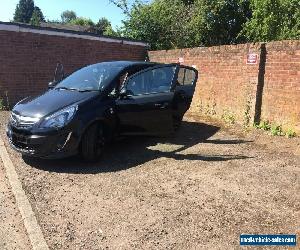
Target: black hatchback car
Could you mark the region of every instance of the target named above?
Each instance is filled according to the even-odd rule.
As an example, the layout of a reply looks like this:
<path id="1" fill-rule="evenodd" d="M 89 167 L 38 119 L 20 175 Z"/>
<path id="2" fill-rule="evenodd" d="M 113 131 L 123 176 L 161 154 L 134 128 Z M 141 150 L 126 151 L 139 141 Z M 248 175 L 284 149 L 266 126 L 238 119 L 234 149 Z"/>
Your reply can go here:
<path id="1" fill-rule="evenodd" d="M 82 68 L 57 82 L 49 84 L 49 90 L 37 97 L 28 97 L 16 104 L 12 111 L 7 129 L 7 136 L 12 147 L 23 154 L 43 158 L 63 158 L 80 153 L 86 161 L 94 161 L 98 159 L 107 143 L 117 136 L 124 135 L 160 135 L 169 134 L 178 128 L 185 113 L 190 107 L 198 75 L 197 69 L 177 64 L 164 64 L 145 62 L 123 61 L 112 61 L 99 63 Z"/>

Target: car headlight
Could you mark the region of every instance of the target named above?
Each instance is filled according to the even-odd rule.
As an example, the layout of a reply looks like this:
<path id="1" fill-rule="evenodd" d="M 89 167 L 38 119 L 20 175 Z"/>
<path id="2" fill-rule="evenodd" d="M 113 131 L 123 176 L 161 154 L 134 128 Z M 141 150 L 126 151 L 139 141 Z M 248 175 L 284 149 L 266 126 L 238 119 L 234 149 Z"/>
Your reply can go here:
<path id="1" fill-rule="evenodd" d="M 71 121 L 71 120 L 74 116 L 79 106 L 75 105 L 63 109 L 45 118 L 41 123 L 39 127 L 42 128 L 60 128 L 64 127 L 67 123 Z"/>

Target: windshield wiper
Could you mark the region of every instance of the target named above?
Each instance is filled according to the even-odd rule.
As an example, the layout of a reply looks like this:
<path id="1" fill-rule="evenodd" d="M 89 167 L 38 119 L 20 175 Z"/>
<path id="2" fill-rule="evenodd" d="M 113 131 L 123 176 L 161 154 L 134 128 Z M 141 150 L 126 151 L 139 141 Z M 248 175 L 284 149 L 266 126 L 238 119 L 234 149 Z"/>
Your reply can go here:
<path id="1" fill-rule="evenodd" d="M 54 89 L 63 90 L 68 90 L 82 92 L 87 92 L 98 91 L 100 90 L 90 89 L 82 89 L 72 88 L 62 87 L 58 87 Z"/>
<path id="2" fill-rule="evenodd" d="M 58 88 L 54 88 L 60 90 L 65 90 L 78 91 L 78 89 L 74 88 L 60 87 L 56 87 Z"/>
<path id="3" fill-rule="evenodd" d="M 80 89 L 77 91 L 82 92 L 89 92 L 98 91 L 100 90 L 90 89 L 84 89 L 80 90 Z"/>

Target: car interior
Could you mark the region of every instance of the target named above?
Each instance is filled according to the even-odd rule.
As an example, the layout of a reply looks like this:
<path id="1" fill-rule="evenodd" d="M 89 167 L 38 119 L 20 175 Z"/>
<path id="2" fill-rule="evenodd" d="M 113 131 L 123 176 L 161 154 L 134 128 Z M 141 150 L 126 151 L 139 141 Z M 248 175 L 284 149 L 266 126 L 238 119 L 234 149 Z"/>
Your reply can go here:
<path id="1" fill-rule="evenodd" d="M 167 67 L 151 69 L 145 72 L 143 72 L 129 79 L 128 83 L 126 87 L 128 93 L 132 95 L 139 95 L 155 93 L 165 92 L 170 90 L 171 85 L 175 71 L 175 67 L 173 66 L 169 66 Z"/>

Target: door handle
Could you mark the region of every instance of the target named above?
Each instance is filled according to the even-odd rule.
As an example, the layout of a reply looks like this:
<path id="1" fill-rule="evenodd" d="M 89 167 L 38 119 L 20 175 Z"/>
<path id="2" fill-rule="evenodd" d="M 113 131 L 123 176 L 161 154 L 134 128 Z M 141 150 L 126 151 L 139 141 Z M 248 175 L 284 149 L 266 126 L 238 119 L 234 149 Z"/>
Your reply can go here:
<path id="1" fill-rule="evenodd" d="M 155 103 L 154 106 L 158 108 L 163 109 L 167 108 L 169 104 L 166 102 L 164 103 Z"/>

